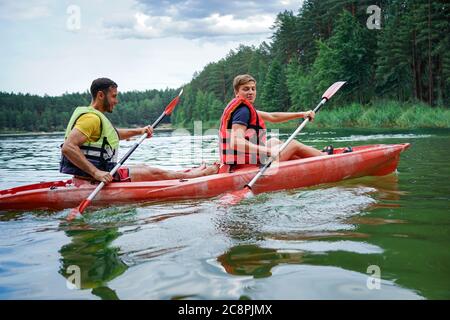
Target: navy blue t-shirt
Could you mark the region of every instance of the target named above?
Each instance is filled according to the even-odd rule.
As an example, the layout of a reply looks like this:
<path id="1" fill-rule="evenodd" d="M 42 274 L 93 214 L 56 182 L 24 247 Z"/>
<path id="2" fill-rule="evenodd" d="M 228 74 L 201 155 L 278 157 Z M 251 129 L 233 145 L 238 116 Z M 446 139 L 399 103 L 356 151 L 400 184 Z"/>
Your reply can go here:
<path id="1" fill-rule="evenodd" d="M 250 110 L 244 105 L 240 105 L 234 112 L 232 118 L 232 124 L 238 124 L 248 126 L 250 122 Z"/>

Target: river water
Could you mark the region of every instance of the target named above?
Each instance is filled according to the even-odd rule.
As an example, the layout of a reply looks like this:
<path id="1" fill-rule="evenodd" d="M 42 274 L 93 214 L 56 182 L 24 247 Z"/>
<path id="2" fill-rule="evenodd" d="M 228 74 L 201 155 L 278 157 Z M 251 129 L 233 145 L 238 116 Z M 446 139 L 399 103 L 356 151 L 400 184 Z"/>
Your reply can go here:
<path id="1" fill-rule="evenodd" d="M 91 211 L 80 221 L 68 224 L 65 220 L 68 210 L 56 212 L 0 212 L 0 299 L 450 299 L 450 130 L 389 131 L 385 130 L 343 130 L 305 131 L 298 139 L 317 148 L 330 144 L 338 146 L 409 142 L 413 146 L 402 154 L 397 173 L 382 177 L 368 177 L 304 189 L 262 194 L 225 211 L 219 207 L 216 199 L 115 207 Z M 69 178 L 58 172 L 59 150 L 63 135 L 0 136 L 0 189 L 31 183 Z M 145 163 L 168 169 L 179 169 L 217 160 L 217 138 L 213 135 L 191 137 L 188 132 L 158 132 L 153 139 L 143 142 L 127 163 Z M 121 143 L 123 153 L 132 145 L 133 140 Z M 279 138 L 286 139 L 289 135 L 281 133 Z"/>

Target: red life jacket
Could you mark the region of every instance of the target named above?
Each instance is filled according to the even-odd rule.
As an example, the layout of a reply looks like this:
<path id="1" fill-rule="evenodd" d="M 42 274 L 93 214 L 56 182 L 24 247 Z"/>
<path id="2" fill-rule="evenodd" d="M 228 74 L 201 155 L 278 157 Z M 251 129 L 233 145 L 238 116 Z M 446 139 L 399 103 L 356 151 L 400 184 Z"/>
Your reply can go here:
<path id="1" fill-rule="evenodd" d="M 260 164 L 259 154 L 249 153 L 248 150 L 237 150 L 237 147 L 231 149 L 231 134 L 233 113 L 240 107 L 247 107 L 250 112 L 250 117 L 249 124 L 245 133 L 245 139 L 250 141 L 252 143 L 259 145 L 265 145 L 266 141 L 266 127 L 263 119 L 259 117 L 255 108 L 249 101 L 243 98 L 234 98 L 226 107 L 221 118 L 221 122 L 219 134 L 219 146 L 221 163 L 226 164 Z"/>

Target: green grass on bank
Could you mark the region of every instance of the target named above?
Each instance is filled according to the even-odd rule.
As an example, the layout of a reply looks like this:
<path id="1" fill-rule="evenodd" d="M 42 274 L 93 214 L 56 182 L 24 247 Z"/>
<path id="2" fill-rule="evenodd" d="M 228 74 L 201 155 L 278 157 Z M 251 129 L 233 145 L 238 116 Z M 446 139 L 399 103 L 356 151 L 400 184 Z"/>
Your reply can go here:
<path id="1" fill-rule="evenodd" d="M 328 128 L 350 127 L 363 128 L 450 128 L 450 109 L 439 107 L 432 107 L 422 104 L 408 104 L 392 101 L 380 101 L 366 107 L 359 104 L 354 104 L 344 107 L 326 109 L 326 105 L 317 116 L 314 126 Z"/>
<path id="2" fill-rule="evenodd" d="M 318 114 L 314 122 L 309 125 L 313 128 L 395 128 L 404 129 L 427 128 L 450 128 L 450 109 L 441 107 L 430 107 L 427 105 L 419 103 L 404 103 L 393 101 L 379 101 L 370 105 L 363 105 L 355 103 L 348 106 L 340 107 L 334 107 L 329 105 L 325 105 Z M 284 123 L 267 123 L 268 129 L 277 128 L 284 129 L 291 129 L 298 126 L 299 121 L 291 121 Z M 202 130 L 219 127 L 219 120 L 215 121 L 202 121 Z M 191 124 L 186 124 L 182 127 L 189 129 L 193 129 L 193 123 Z"/>

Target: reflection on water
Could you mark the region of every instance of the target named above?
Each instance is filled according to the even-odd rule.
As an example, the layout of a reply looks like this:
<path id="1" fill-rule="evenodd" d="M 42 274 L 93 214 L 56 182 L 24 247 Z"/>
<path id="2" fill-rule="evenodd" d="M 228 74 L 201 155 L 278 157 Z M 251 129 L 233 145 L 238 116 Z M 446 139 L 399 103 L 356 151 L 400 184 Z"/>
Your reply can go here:
<path id="1" fill-rule="evenodd" d="M 402 155 L 397 173 L 383 177 L 367 177 L 303 189 L 261 194 L 228 209 L 220 207 L 217 199 L 129 205 L 92 211 L 75 223 L 67 224 L 64 219 L 68 212 L 16 212 L 0 213 L 0 299 L 279 299 L 391 299 L 450 298 L 450 275 L 449 231 L 450 169 L 449 163 L 450 131 L 380 133 L 376 131 L 334 130 L 328 131 L 303 132 L 300 136 L 301 141 L 319 148 L 330 143 L 339 146 L 379 143 L 412 143 L 412 147 Z M 29 183 L 67 178 L 58 172 L 58 149 L 62 136 L 0 138 L 0 189 Z M 157 137 L 142 145 L 130 159 L 129 164 L 145 162 L 158 167 L 177 169 L 196 165 L 203 160 L 210 162 L 216 159 L 217 137 L 178 137 L 157 133 Z M 372 290 L 367 287 L 368 266 L 379 265 L 381 272 L 381 290 Z M 81 273 L 81 290 L 68 290 L 67 285 L 70 275 L 67 271 L 70 266 L 79 266 Z M 132 145 L 131 141 L 122 144 L 122 155 Z"/>
<path id="2" fill-rule="evenodd" d="M 66 235 L 71 239 L 71 243 L 65 245 L 60 249 L 61 259 L 60 274 L 68 278 L 73 274 L 66 272 L 70 266 L 75 266 L 79 267 L 81 274 L 80 281 L 81 289 L 92 289 L 92 294 L 98 296 L 103 299 L 118 299 L 116 292 L 107 287 L 107 283 L 125 272 L 128 267 L 120 258 L 119 253 L 119 248 L 111 246 L 111 243 L 121 235 L 116 228 L 94 229 L 87 225 L 79 225 L 74 228 L 70 228 L 65 231 Z"/>
<path id="3" fill-rule="evenodd" d="M 256 278 L 263 278 L 271 276 L 271 272 L 272 268 L 280 264 L 298 264 L 302 263 L 302 253 L 283 253 L 273 249 L 261 248 L 255 245 L 239 245 L 231 248 L 225 253 L 217 258 L 221 265 L 225 268 L 226 272 L 233 275 L 246 276 L 252 276 Z"/>

